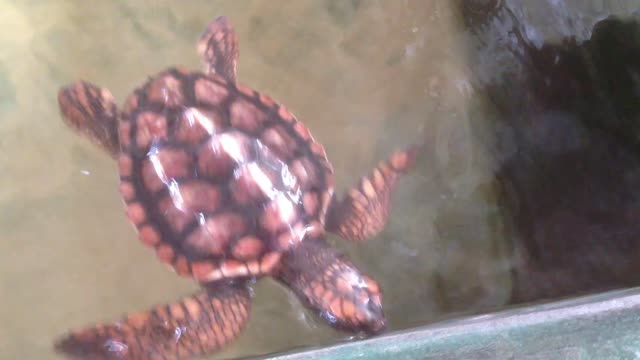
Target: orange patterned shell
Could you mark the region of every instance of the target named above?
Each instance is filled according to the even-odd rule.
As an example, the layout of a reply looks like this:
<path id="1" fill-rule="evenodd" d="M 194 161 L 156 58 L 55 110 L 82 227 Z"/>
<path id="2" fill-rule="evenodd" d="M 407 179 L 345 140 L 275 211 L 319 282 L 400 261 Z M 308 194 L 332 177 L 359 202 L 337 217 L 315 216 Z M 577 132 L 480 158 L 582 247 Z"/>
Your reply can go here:
<path id="1" fill-rule="evenodd" d="M 178 274 L 193 277 L 202 283 L 227 278 L 246 277 L 266 275 L 279 263 L 282 252 L 308 237 L 323 233 L 326 211 L 333 192 L 333 170 L 321 145 L 315 142 L 306 126 L 297 120 L 288 110 L 271 99 L 252 90 L 226 81 L 222 77 L 172 68 L 150 79 L 127 99 L 119 125 L 122 154 L 119 159 L 120 191 L 127 205 L 128 217 L 138 230 L 140 241 L 156 250 L 158 258 L 175 269 Z"/>

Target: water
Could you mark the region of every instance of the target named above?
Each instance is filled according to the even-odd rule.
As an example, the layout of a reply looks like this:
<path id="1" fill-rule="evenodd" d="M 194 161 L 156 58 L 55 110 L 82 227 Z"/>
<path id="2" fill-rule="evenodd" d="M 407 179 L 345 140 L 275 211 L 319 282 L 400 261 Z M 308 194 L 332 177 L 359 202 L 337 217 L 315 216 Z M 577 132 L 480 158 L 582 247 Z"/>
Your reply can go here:
<path id="1" fill-rule="evenodd" d="M 147 76 L 175 63 L 198 69 L 195 41 L 209 20 L 224 13 L 233 21 L 240 39 L 239 81 L 282 101 L 311 129 L 315 137 L 324 144 L 336 170 L 339 191 L 346 189 L 396 147 L 415 141 L 423 131 L 427 134 L 428 148 L 415 171 L 401 182 L 388 226 L 381 235 L 360 247 L 330 238 L 381 283 L 385 292 L 385 308 L 392 330 L 405 328 L 461 312 L 481 312 L 508 304 L 513 289 L 512 220 L 505 213 L 495 175 L 505 162 L 487 143 L 493 143 L 491 120 L 497 116 L 482 86 L 496 81 L 494 59 L 477 50 L 478 36 L 464 26 L 456 3 L 442 0 L 390 1 L 185 1 L 131 1 L 91 2 L 71 0 L 63 1 L 0 1 L 0 21 L 7 30 L 0 35 L 0 175 L 0 269 L 1 317 L 6 325 L 0 328 L 0 352 L 8 358 L 55 359 L 50 344 L 68 328 L 117 317 L 124 313 L 175 299 L 196 289 L 196 285 L 171 274 L 136 239 L 118 196 L 115 164 L 98 150 L 69 131 L 60 120 L 55 97 L 58 87 L 81 77 L 109 88 L 120 101 Z M 243 337 L 211 359 L 241 357 L 346 340 L 348 335 L 333 331 L 307 313 L 287 291 L 267 279 L 256 285 L 252 319 Z M 507 2 L 522 13 L 518 13 L 532 38 L 541 42 L 574 34 L 587 39 L 594 22 L 611 13 L 627 14 L 639 5 L 633 1 L 592 1 Z M 478 14 L 479 32 L 491 46 L 497 46 L 504 18 L 495 26 Z"/>

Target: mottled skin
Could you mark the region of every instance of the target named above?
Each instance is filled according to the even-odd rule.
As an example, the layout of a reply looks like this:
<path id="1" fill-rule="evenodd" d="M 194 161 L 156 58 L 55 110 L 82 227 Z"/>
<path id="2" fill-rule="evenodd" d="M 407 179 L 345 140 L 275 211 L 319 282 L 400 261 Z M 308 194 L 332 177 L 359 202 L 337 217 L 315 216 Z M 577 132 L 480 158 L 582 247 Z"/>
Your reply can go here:
<path id="1" fill-rule="evenodd" d="M 120 175 L 120 192 L 127 207 L 127 214 L 144 244 L 154 249 L 158 258 L 182 276 L 193 278 L 202 285 L 202 290 L 175 303 L 128 315 L 122 319 L 74 331 L 56 344 L 58 351 L 73 357 L 87 359 L 185 359 L 217 351 L 238 336 L 248 321 L 250 309 L 249 280 L 270 275 L 290 288 L 304 304 L 337 328 L 353 332 L 378 333 L 385 328 L 380 286 L 324 240 L 325 230 L 349 240 L 362 241 L 379 234 L 388 219 L 390 196 L 400 175 L 414 164 L 418 146 L 396 152 L 364 178 L 340 200 L 333 193 L 333 169 L 322 146 L 315 141 L 307 128 L 284 107 L 268 97 L 236 83 L 238 47 L 236 34 L 226 18 L 220 17 L 209 24 L 197 45 L 205 67 L 204 73 L 171 68 L 152 77 L 131 94 L 120 112 L 109 91 L 86 82 L 79 82 L 61 89 L 58 98 L 64 122 L 117 159 Z"/>

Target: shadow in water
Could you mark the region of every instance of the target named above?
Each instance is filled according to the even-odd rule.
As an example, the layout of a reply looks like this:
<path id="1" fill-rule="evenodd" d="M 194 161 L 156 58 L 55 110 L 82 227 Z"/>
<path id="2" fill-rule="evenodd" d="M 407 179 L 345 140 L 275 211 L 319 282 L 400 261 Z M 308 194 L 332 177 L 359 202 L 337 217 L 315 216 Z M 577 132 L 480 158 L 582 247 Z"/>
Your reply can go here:
<path id="1" fill-rule="evenodd" d="M 466 22 L 479 44 L 474 54 L 478 63 L 492 64 L 481 70 L 485 77 L 476 79 L 499 114 L 491 123 L 493 139 L 489 145 L 499 162 L 496 174 L 506 215 L 511 224 L 515 259 L 512 304 L 569 296 L 640 284 L 637 274 L 640 267 L 640 165 L 640 18 L 607 18 L 596 23 L 589 39 L 581 41 L 575 37 L 566 37 L 558 41 L 541 43 L 530 37 L 520 14 L 503 2 L 466 1 L 462 8 Z M 495 6 L 484 13 L 473 11 L 480 3 L 486 8 L 490 2 Z M 496 49 L 491 60 L 487 49 Z"/>

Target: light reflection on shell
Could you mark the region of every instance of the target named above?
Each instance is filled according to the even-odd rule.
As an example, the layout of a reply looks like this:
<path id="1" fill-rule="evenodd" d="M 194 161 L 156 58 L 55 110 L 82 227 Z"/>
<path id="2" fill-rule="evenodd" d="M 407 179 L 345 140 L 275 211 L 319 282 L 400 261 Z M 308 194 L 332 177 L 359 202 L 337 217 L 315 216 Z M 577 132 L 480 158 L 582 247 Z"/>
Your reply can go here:
<path id="1" fill-rule="evenodd" d="M 309 236 L 320 236 L 323 231 L 324 216 L 333 187 L 332 169 L 319 145 L 314 142 L 307 128 L 296 120 L 290 112 L 272 100 L 249 89 L 241 92 L 218 77 L 169 69 L 153 78 L 128 99 L 125 115 L 119 126 L 123 144 L 128 144 L 120 161 L 122 182 L 120 190 L 128 205 L 129 218 L 137 225 L 142 242 L 156 249 L 159 258 L 184 276 L 193 276 L 202 281 L 212 281 L 223 277 L 256 276 L 268 274 L 280 261 L 281 253 Z"/>

